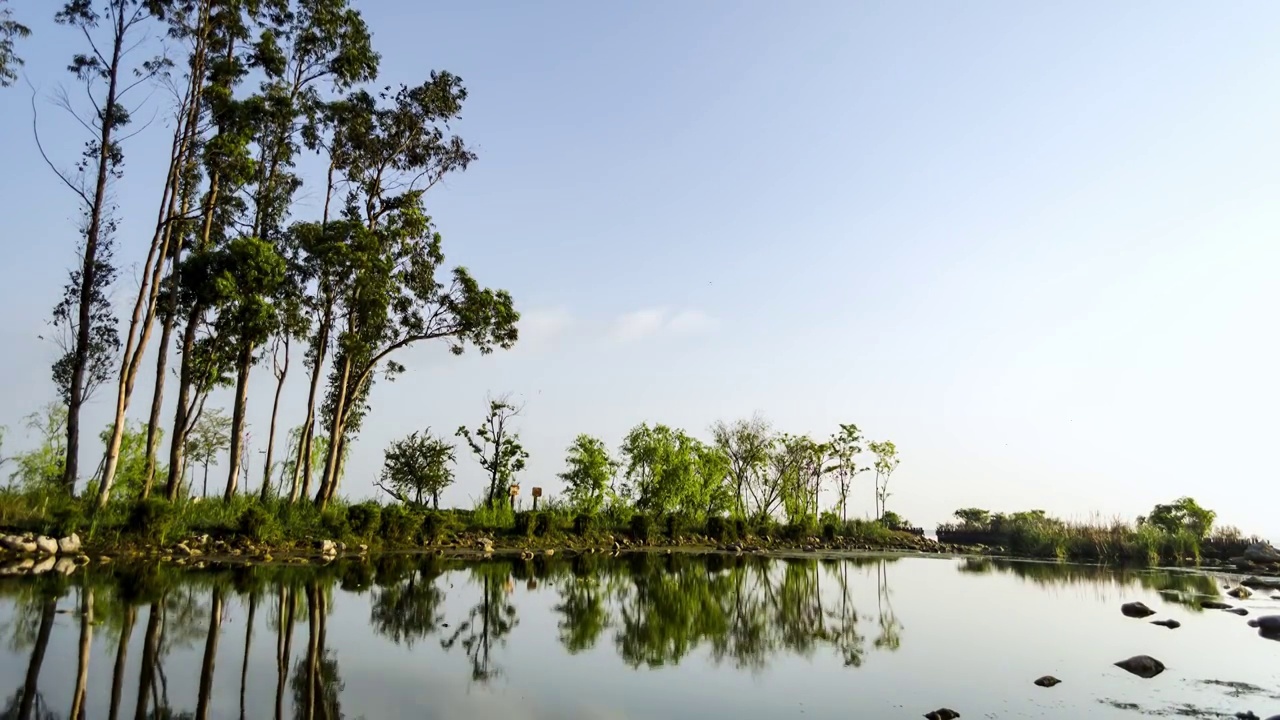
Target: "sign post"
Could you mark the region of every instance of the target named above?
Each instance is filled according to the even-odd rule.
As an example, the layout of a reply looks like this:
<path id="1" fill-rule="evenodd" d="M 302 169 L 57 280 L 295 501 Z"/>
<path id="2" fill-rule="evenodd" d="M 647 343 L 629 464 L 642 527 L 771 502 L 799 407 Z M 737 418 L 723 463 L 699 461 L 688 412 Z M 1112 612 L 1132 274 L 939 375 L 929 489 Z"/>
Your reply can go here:
<path id="1" fill-rule="evenodd" d="M 542 495 L 542 487 L 532 487 L 533 509 L 536 513 L 538 505 L 538 500 Z"/>

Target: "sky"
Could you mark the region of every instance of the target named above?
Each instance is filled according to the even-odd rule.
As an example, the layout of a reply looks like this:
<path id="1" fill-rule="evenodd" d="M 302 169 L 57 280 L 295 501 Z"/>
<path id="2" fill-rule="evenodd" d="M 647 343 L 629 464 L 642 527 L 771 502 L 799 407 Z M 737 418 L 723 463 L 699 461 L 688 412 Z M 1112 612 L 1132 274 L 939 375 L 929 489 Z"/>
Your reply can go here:
<path id="1" fill-rule="evenodd" d="M 423 345 L 398 356 L 409 371 L 374 388 L 365 427 L 352 451 L 342 493 L 371 498 L 387 442 L 425 427 L 447 434 L 483 420 L 487 395 L 510 393 L 525 406 L 517 425 L 531 458 L 520 483 L 558 493 L 565 449 L 579 432 L 600 436 L 614 447 L 637 422 L 662 422 L 707 438 L 711 422 L 761 413 L 780 430 L 826 437 L 847 421 L 900 449 L 889 507 L 929 529 L 957 508 L 1042 509 L 1075 520 L 1131 517 L 1188 494 L 1246 532 L 1279 538 L 1280 475 L 1272 451 L 1279 430 L 1280 304 L 1280 82 L 1280 4 L 1258 2 L 903 3 L 838 0 L 631 3 L 358 1 L 382 58 L 380 83 L 417 83 L 437 68 L 460 75 L 470 94 L 456 129 L 480 159 L 426 196 L 449 261 L 468 266 L 483 284 L 510 290 L 522 315 L 518 347 L 486 357 Z M 53 399 L 47 320 L 75 257 L 76 206 L 41 159 L 32 139 L 33 109 L 47 152 L 68 167 L 85 139 L 54 101 L 59 87 L 75 89 L 64 65 L 79 48 L 75 35 L 19 0 L 13 10 L 34 32 L 18 49 L 27 60 L 23 84 L 0 92 L 0 243 L 0 377 L 5 378 L 5 454 L 30 446 L 22 418 Z M 112 190 L 120 213 L 118 305 L 129 304 L 154 221 L 168 144 L 163 92 L 135 117 L 155 120 L 127 143 L 125 174 Z M 260 367 L 250 393 L 251 444 L 264 448 L 274 379 Z M 458 478 L 443 502 L 470 507 L 483 493 L 479 467 L 459 449 Z M 297 369 L 284 394 L 282 426 L 298 425 L 305 408 L 305 381 Z M 319 217 L 319 176 L 309 174 L 293 216 Z M 103 390 L 86 413 L 89 428 L 106 425 L 115 398 Z M 851 515 L 872 513 L 872 482 L 864 475 L 851 500 Z M 130 416 L 143 419 L 150 398 L 143 390 Z M 94 467 L 99 449 L 91 442 L 82 465 Z"/>

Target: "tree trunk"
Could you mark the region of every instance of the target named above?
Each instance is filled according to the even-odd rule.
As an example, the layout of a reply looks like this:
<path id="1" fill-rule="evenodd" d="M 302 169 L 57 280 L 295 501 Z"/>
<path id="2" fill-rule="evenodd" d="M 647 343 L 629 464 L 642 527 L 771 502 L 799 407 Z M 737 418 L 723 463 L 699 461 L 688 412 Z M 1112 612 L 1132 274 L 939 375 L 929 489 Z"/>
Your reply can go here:
<path id="1" fill-rule="evenodd" d="M 169 466 L 166 487 L 166 498 L 173 502 L 177 497 L 185 462 L 185 443 L 189 431 L 188 418 L 190 395 L 193 382 L 192 354 L 195 346 L 197 327 L 196 316 L 203 312 L 202 308 L 194 308 L 187 319 L 184 330 L 182 343 L 178 394 L 170 444 Z"/>
<path id="2" fill-rule="evenodd" d="M 264 469 L 263 483 L 261 491 L 261 500 L 265 502 L 269 496 L 270 480 L 272 473 L 272 466 L 278 414 L 282 391 L 289 368 L 289 342 L 287 336 L 284 340 L 285 355 L 283 365 L 277 374 L 277 387 L 274 395 L 268 437 Z"/>
<path id="3" fill-rule="evenodd" d="M 291 646 L 294 622 L 295 602 L 292 589 L 286 587 L 282 585 L 279 590 L 280 618 L 277 659 L 277 676 L 275 720 L 283 720 L 283 701 L 291 657 Z"/>
<path id="4" fill-rule="evenodd" d="M 246 628 L 240 685 L 240 719 L 244 720 L 246 716 L 245 707 L 246 685 L 252 637 L 256 606 L 256 594 L 249 592 L 249 605 L 246 623 Z"/>
<path id="5" fill-rule="evenodd" d="M 38 690 L 38 681 L 44 657 L 47 649 L 56 610 L 56 597 L 49 596 L 45 599 L 41 609 L 40 622 L 34 646 L 30 657 L 24 682 L 17 720 L 30 720 Z"/>
<path id="6" fill-rule="evenodd" d="M 349 357 L 343 357 L 343 369 L 339 379 L 339 390 L 337 400 L 332 411 L 329 444 L 325 472 L 315 502 L 319 509 L 324 509 L 332 493 L 331 485 L 335 485 L 340 447 L 340 439 L 343 433 L 345 421 L 348 384 L 351 370 L 351 361 Z"/>
<path id="7" fill-rule="evenodd" d="M 82 587 L 81 604 L 80 633 L 76 682 L 69 720 L 84 720 L 84 706 L 87 687 L 89 660 L 92 635 L 94 597 L 92 587 Z"/>
<path id="8" fill-rule="evenodd" d="M 148 714 L 148 690 L 153 684 L 153 680 L 156 670 L 157 655 L 159 650 L 161 623 L 160 625 L 161 605 L 158 601 L 150 605 L 148 622 L 144 637 L 143 653 L 141 661 L 135 711 L 135 720 L 147 720 Z"/>
<path id="9" fill-rule="evenodd" d="M 144 482 L 141 494 L 142 499 L 148 498 L 155 478 L 157 446 L 159 438 L 161 408 L 163 397 L 168 350 L 174 323 L 174 311 L 176 307 L 176 298 L 170 301 L 170 311 L 164 318 L 159 342 L 157 348 L 156 374 L 152 400 L 146 435 L 146 460 Z"/>
<path id="10" fill-rule="evenodd" d="M 102 109 L 94 195 L 89 214 L 80 279 L 77 323 L 68 404 L 66 453 L 63 481 L 69 494 L 74 495 L 78 474 L 78 464 L 80 413 L 84 400 L 84 381 L 90 352 L 93 292 L 97 270 L 96 264 L 106 198 L 107 185 L 113 162 L 113 134 L 118 117 L 117 98 L 119 75 L 126 29 L 124 1 L 116 0 L 117 9 L 113 37 L 111 62 L 106 69 L 108 80 L 107 95 Z"/>
<path id="11" fill-rule="evenodd" d="M 137 610 L 133 605 L 128 605 L 126 609 L 118 646 L 113 670 L 111 696 L 109 714 L 109 720 L 118 720 L 124 677 L 127 665 L 128 648 L 136 618 Z"/>
<path id="12" fill-rule="evenodd" d="M 299 443 L 298 460 L 295 466 L 294 486 L 291 492 L 290 502 L 296 502 L 299 496 L 309 496 L 312 473 L 312 456 L 314 445 L 315 405 L 324 360 L 326 356 L 332 321 L 333 305 L 329 304 L 326 309 L 313 350 L 313 361 L 307 405 L 306 417 Z M 301 484 L 297 481 L 301 470 Z"/>
<path id="13" fill-rule="evenodd" d="M 202 663 L 199 685 L 196 715 L 196 720 L 208 720 L 219 635 L 223 601 L 220 589 L 215 588 L 212 595 L 209 625 Z"/>
<path id="14" fill-rule="evenodd" d="M 239 356 L 230 440 L 229 459 L 230 468 L 224 498 L 228 502 L 234 497 L 238 483 L 238 477 L 241 467 L 244 438 L 245 415 L 247 400 L 247 388 L 252 362 L 252 350 L 246 342 L 242 348 Z"/>

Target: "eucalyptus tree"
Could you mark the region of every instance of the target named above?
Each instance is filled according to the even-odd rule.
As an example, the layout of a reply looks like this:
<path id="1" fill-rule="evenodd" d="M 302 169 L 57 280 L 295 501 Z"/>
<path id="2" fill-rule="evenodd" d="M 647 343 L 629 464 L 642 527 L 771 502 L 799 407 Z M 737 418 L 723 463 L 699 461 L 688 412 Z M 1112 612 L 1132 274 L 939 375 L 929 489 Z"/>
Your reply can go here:
<path id="1" fill-rule="evenodd" d="M 489 410 L 485 419 L 473 432 L 464 426 L 457 428 L 456 436 L 464 439 L 488 477 L 487 503 L 491 508 L 501 499 L 506 497 L 516 474 L 524 469 L 528 456 L 519 439 L 519 435 L 508 425 L 520 414 L 522 408 L 513 404 L 507 396 L 489 401 Z"/>
<path id="2" fill-rule="evenodd" d="M 831 458 L 830 471 L 836 482 L 836 487 L 842 520 L 847 520 L 847 503 L 852 483 L 858 474 L 866 472 L 871 468 L 859 466 L 859 458 L 863 451 L 864 439 L 856 424 L 842 423 L 838 432 L 834 434 L 828 442 Z"/>
<path id="3" fill-rule="evenodd" d="M 484 354 L 516 343 L 518 315 L 507 291 L 483 288 L 464 267 L 454 267 L 447 282 L 438 277 L 444 263 L 441 235 L 435 231 L 422 203 L 425 192 L 451 171 L 464 169 L 475 156 L 457 136 L 446 137 L 447 122 L 457 117 L 467 94 L 459 78 L 447 72 L 434 72 L 425 84 L 372 95 L 363 91 L 349 94 L 335 114 L 343 119 L 335 126 L 333 143 L 344 163 L 340 169 L 349 188 L 343 213 L 346 219 L 362 223 L 349 248 L 348 281 L 337 289 L 335 316 L 341 318 L 336 334 L 337 349 L 331 369 L 325 416 L 330 448 L 316 502 L 322 508 L 336 492 L 341 454 L 354 418 L 367 410 L 368 392 L 379 365 L 389 377 L 404 369 L 389 356 L 420 341 L 445 340 L 454 354 L 461 354 L 469 344 Z"/>
<path id="4" fill-rule="evenodd" d="M 874 465 L 876 488 L 876 514 L 877 519 L 883 515 L 886 501 L 889 496 L 888 485 L 890 477 L 897 468 L 899 463 L 896 447 L 892 441 L 882 441 L 880 442 L 870 442 L 867 447 L 875 457 Z"/>
<path id="5" fill-rule="evenodd" d="M 565 463 L 568 468 L 557 476 L 565 483 L 568 500 L 578 512 L 595 513 L 602 509 L 607 495 L 612 487 L 619 465 L 611 456 L 603 440 L 584 434 L 579 434 L 568 448 Z"/>
<path id="6" fill-rule="evenodd" d="M 83 217 L 78 252 L 79 266 L 72 270 L 64 299 L 54 310 L 54 322 L 70 332 L 67 353 L 54 364 L 54 376 L 68 406 L 66 454 L 63 483 L 68 492 L 74 493 L 79 469 L 80 414 L 90 388 L 105 381 L 119 344 L 115 318 L 107 302 L 107 288 L 115 273 L 111 260 L 112 234 L 115 228 L 109 194 L 111 183 L 123 174 L 123 130 L 130 123 L 131 111 L 126 105 L 131 92 L 167 70 L 169 64 L 162 58 L 150 58 L 134 64 L 127 56 L 135 49 L 151 18 L 153 3 L 140 0 L 108 0 L 100 5 L 89 0 L 67 0 L 55 14 L 54 21 L 77 31 L 85 46 L 74 55 L 68 69 L 85 88 L 87 112 L 78 111 L 69 93 L 62 92 L 59 102 L 90 134 L 74 170 L 61 170 L 44 151 L 37 132 L 36 141 L 47 164 L 74 195 Z"/>
<path id="7" fill-rule="evenodd" d="M 16 69 L 24 64 L 22 58 L 15 53 L 14 40 L 27 37 L 31 34 L 29 28 L 13 19 L 12 12 L 7 6 L 8 0 L 0 0 L 0 87 L 9 87 L 17 78 Z"/>
<path id="8" fill-rule="evenodd" d="M 770 453 L 777 439 L 766 419 L 759 415 L 755 415 L 748 419 L 742 419 L 731 422 L 717 421 L 711 429 L 714 444 L 725 454 L 729 461 L 728 477 L 733 486 L 736 505 L 735 509 L 738 516 L 745 517 L 748 513 L 747 502 L 751 487 L 759 485 L 768 465 Z"/>

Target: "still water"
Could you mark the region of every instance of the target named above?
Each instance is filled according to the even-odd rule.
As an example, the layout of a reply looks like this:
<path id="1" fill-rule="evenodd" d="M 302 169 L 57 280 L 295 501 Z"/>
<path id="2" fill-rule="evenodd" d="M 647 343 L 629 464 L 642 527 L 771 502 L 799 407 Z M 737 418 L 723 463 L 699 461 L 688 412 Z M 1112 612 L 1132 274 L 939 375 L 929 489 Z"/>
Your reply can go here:
<path id="1" fill-rule="evenodd" d="M 0 591 L 0 718 L 272 718 L 657 720 L 675 718 L 913 718 L 940 707 L 954 708 L 965 718 L 1134 718 L 1147 716 L 1222 717 L 1250 709 L 1263 718 L 1280 712 L 1280 643 L 1260 638 L 1241 616 L 1198 609 L 1194 598 L 1219 595 L 1224 578 L 1192 573 L 1113 571 L 1078 566 L 949 558 L 883 557 L 772 559 L 721 556 L 640 554 L 468 562 L 424 556 L 384 556 L 370 563 L 340 561 L 325 567 L 286 566 L 205 570 L 96 568 L 72 576 L 5 579 Z M 1151 680 L 1131 675 L 1111 664 L 1138 653 L 1158 657 L 1169 669 Z M 1257 614 L 1280 613 L 1280 603 L 1261 593 L 1237 604 Z M 1141 599 L 1158 613 L 1147 620 L 1125 618 L 1119 604 Z M 1063 680 L 1056 688 L 1038 688 L 1032 681 L 1047 673 Z M 1148 621 L 1178 619 L 1183 627 L 1169 631 Z"/>

